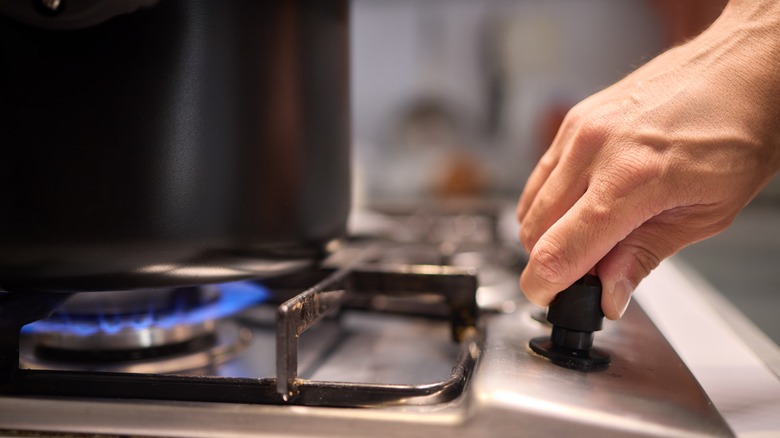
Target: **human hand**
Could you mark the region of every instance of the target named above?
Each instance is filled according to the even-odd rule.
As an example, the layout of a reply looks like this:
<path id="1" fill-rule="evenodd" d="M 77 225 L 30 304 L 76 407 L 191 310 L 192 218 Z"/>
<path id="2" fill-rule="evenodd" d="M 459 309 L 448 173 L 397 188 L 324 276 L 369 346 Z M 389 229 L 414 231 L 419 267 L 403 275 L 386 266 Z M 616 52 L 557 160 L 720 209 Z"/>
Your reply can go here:
<path id="1" fill-rule="evenodd" d="M 618 83 L 586 99 L 570 111 L 553 142 L 529 178 L 518 205 L 521 242 L 529 253 L 529 262 L 521 277 L 521 287 L 529 300 L 540 305 L 548 305 L 556 294 L 590 271 L 597 274 L 603 285 L 602 308 L 607 318 L 618 319 L 624 311 L 637 284 L 664 259 L 685 246 L 723 231 L 780 167 L 780 144 L 776 130 L 780 124 L 780 68 L 780 2 L 772 0 L 731 3 L 712 27 L 692 41 L 664 53 Z"/>

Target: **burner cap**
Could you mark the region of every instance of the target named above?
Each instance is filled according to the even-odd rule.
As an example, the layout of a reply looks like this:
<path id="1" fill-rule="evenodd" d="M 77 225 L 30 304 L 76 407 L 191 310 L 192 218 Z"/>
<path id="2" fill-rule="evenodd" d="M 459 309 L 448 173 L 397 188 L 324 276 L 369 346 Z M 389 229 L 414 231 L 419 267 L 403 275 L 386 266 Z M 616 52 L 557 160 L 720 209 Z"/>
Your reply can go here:
<path id="1" fill-rule="evenodd" d="M 26 342 L 33 346 L 34 354 L 39 360 L 76 364 L 117 363 L 177 356 L 182 354 L 208 350 L 221 343 L 217 329 L 217 321 L 265 300 L 269 293 L 260 285 L 250 282 L 237 282 L 218 285 L 175 289 L 102 292 L 88 292 L 77 294 L 54 312 L 50 318 L 30 324 L 23 329 Z"/>
<path id="2" fill-rule="evenodd" d="M 214 373 L 214 367 L 230 359 L 246 348 L 252 338 L 252 331 L 229 320 L 216 323 L 215 335 L 204 345 L 197 340 L 182 345 L 140 350 L 96 353 L 92 360 L 84 360 L 84 356 L 78 357 L 68 357 L 64 350 L 53 356 L 41 353 L 41 348 L 36 347 L 32 342 L 22 342 L 20 350 L 20 367 L 41 370 L 90 371 L 130 373 L 165 374 L 175 373 L 184 374 L 205 374 Z"/>
<path id="3" fill-rule="evenodd" d="M 214 321 L 209 319 L 193 320 L 187 317 L 188 313 L 217 301 L 221 295 L 216 287 L 194 287 L 180 289 L 91 292 L 80 293 L 71 298 L 62 306 L 56 310 L 46 322 L 55 323 L 51 328 L 45 324 L 33 331 L 33 339 L 38 347 L 53 351 L 61 350 L 87 352 L 112 352 L 155 348 L 188 342 L 214 332 Z"/>

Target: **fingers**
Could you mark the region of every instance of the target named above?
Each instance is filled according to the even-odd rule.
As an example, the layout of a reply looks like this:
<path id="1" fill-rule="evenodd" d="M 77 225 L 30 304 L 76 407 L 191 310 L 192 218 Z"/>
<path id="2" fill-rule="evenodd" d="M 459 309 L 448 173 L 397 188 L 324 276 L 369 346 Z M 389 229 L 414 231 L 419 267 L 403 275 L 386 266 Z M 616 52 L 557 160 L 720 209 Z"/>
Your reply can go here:
<path id="1" fill-rule="evenodd" d="M 589 163 L 585 160 L 572 160 L 567 158 L 573 139 L 577 136 L 578 124 L 576 123 L 578 111 L 572 110 L 567 116 L 552 145 L 535 169 L 528 181 L 518 204 L 518 219 L 520 223 L 520 241 L 529 253 L 543 232 L 559 219 L 583 194 L 587 186 L 587 179 L 585 168 Z"/>
<path id="2" fill-rule="evenodd" d="M 552 172 L 558 163 L 559 155 L 556 150 L 548 149 L 534 169 L 528 179 L 518 202 L 517 214 L 518 222 L 522 224 L 529 209 L 542 185 L 546 182 Z"/>
<path id="3" fill-rule="evenodd" d="M 581 167 L 584 163 L 570 160 L 559 164 L 553 171 L 548 179 L 539 190 L 522 223 L 520 230 L 520 240 L 526 250 L 530 252 L 544 232 L 546 231 L 568 211 L 585 193 L 588 183 L 586 174 Z"/>
<path id="4" fill-rule="evenodd" d="M 612 199 L 608 205 L 606 201 L 607 197 L 599 190 L 589 189 L 571 208 L 540 237 L 530 252 L 529 261 L 521 277 L 521 287 L 529 300 L 541 306 L 546 306 L 555 296 L 589 271 L 620 242 L 624 239 L 648 218 L 641 216 L 641 211 L 632 200 L 643 199 L 641 195 L 618 199 Z"/>
<path id="5" fill-rule="evenodd" d="M 523 223 L 526 215 L 540 190 L 558 164 L 563 151 L 568 144 L 576 129 L 577 111 L 571 110 L 567 115 L 550 147 L 545 153 L 529 177 L 518 203 L 517 215 L 519 223 Z"/>

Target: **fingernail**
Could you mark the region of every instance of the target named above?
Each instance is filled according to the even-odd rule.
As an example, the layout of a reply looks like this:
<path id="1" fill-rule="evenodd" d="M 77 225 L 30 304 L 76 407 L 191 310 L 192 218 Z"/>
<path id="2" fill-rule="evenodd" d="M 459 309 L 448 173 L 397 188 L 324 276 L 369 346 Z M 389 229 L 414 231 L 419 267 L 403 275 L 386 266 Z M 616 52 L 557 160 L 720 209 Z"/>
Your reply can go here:
<path id="1" fill-rule="evenodd" d="M 621 279 L 614 286 L 610 294 L 610 298 L 614 307 L 619 313 L 618 317 L 622 317 L 630 301 L 630 299 L 634 289 L 631 283 L 625 279 Z"/>

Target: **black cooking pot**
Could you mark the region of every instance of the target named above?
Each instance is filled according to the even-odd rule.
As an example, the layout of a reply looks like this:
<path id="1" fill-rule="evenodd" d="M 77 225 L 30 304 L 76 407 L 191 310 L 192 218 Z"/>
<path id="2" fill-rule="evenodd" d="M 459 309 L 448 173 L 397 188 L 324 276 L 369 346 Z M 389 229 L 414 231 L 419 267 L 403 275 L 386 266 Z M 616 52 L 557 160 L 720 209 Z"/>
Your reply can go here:
<path id="1" fill-rule="evenodd" d="M 98 290 L 185 285 L 283 273 L 310 263 L 323 255 L 327 244 L 343 234 L 349 207 L 348 53 L 346 0 L 162 0 L 158 4 L 145 0 L 94 0 L 61 2 L 0 0 L 0 275 L 0 287 L 9 290 Z M 126 6 L 90 15 L 88 7 L 115 2 Z M 80 16 L 70 20 L 69 9 Z"/>

